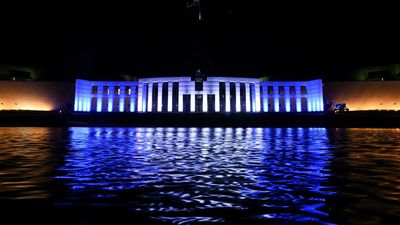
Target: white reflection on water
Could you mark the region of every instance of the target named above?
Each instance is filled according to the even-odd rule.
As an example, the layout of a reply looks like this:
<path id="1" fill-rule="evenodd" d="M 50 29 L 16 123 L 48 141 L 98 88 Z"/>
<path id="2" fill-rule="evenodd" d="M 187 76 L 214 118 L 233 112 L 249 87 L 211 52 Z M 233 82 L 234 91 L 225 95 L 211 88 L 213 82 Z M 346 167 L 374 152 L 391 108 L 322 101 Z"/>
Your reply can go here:
<path id="1" fill-rule="evenodd" d="M 169 217 L 161 212 L 188 213 L 195 214 L 204 210 L 239 210 L 247 217 L 254 217 L 260 220 L 268 219 L 279 220 L 283 218 L 299 222 L 315 222 L 322 223 L 327 216 L 325 197 L 334 194 L 333 188 L 325 185 L 330 174 L 329 165 L 333 156 L 325 128 L 320 128 L 180 128 L 70 128 L 69 152 L 65 155 L 65 165 L 58 169 L 63 172 L 58 178 L 63 180 L 70 189 L 68 201 L 73 202 L 77 199 L 98 203 L 103 201 L 112 204 L 124 204 L 138 212 L 154 212 L 153 217 L 164 220 Z M 212 220 L 225 221 L 223 213 L 213 213 Z M 190 215 L 189 220 L 208 217 Z M 188 218 L 175 215 L 171 218 Z"/>

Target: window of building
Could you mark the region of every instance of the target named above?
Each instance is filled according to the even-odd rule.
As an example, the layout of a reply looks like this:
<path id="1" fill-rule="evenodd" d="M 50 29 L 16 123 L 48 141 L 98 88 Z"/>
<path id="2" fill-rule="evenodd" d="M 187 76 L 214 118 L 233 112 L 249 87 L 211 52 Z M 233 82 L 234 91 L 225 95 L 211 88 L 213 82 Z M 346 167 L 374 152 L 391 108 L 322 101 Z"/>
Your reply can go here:
<path id="1" fill-rule="evenodd" d="M 307 91 L 306 86 L 301 86 L 300 89 L 301 94 L 307 94 Z"/>
<path id="2" fill-rule="evenodd" d="M 195 82 L 195 91 L 203 91 L 203 82 L 201 81 L 199 82 Z"/>
<path id="3" fill-rule="evenodd" d="M 172 107 L 173 105 L 172 110 L 174 112 L 178 112 L 178 106 L 179 90 L 179 83 L 177 82 L 173 82 L 172 87 Z"/>
<path id="4" fill-rule="evenodd" d="M 284 86 L 279 86 L 278 89 L 278 93 L 282 95 L 282 94 L 286 93 L 284 91 Z"/>
<path id="5" fill-rule="evenodd" d="M 97 94 L 98 92 L 98 86 L 92 86 L 92 94 Z"/>
<path id="6" fill-rule="evenodd" d="M 289 91 L 291 95 L 296 94 L 295 87 L 296 86 L 290 86 L 289 89 Z"/>
<path id="7" fill-rule="evenodd" d="M 143 106 L 142 108 L 143 112 L 146 112 L 147 111 L 147 107 L 148 93 L 148 88 L 149 84 L 148 83 L 144 83 L 143 85 L 142 94 L 142 102 Z"/>
<path id="8" fill-rule="evenodd" d="M 152 94 L 152 110 L 153 112 L 157 111 L 158 103 L 158 83 L 153 83 Z"/>
<path id="9" fill-rule="evenodd" d="M 268 94 L 274 94 L 274 91 L 273 86 L 268 86 Z"/>
<path id="10" fill-rule="evenodd" d="M 162 85 L 162 112 L 167 112 L 168 102 L 168 82 L 163 82 Z"/>
<path id="11" fill-rule="evenodd" d="M 103 86 L 103 94 L 104 94 L 108 95 L 109 93 L 109 87 L 107 86 Z"/>
<path id="12" fill-rule="evenodd" d="M 240 92 L 239 91 L 240 95 L 239 97 L 240 99 L 240 108 L 241 112 L 245 112 L 246 110 L 246 92 L 245 83 L 240 83 L 240 90 L 239 88 Z"/>
<path id="13" fill-rule="evenodd" d="M 256 84 L 252 83 L 250 85 L 250 103 L 251 111 L 254 112 L 256 111 L 255 106 L 255 85 Z"/>
<path id="14" fill-rule="evenodd" d="M 229 89 L 230 93 L 230 108 L 231 112 L 236 112 L 236 88 L 236 84 L 234 82 L 230 82 L 229 86 L 230 90 Z M 241 97 L 239 96 L 237 96 L 237 97 Z"/>
<path id="15" fill-rule="evenodd" d="M 226 103 L 225 96 L 226 91 L 226 87 L 225 82 L 219 82 L 219 89 L 220 105 L 220 110 L 221 112 L 225 112 L 226 110 L 226 106 L 225 108 Z"/>
<path id="16" fill-rule="evenodd" d="M 131 95 L 131 86 L 126 86 L 125 89 L 125 94 Z"/>
<path id="17" fill-rule="evenodd" d="M 120 86 L 115 86 L 114 89 L 114 94 L 115 94 L 119 95 L 120 93 Z"/>

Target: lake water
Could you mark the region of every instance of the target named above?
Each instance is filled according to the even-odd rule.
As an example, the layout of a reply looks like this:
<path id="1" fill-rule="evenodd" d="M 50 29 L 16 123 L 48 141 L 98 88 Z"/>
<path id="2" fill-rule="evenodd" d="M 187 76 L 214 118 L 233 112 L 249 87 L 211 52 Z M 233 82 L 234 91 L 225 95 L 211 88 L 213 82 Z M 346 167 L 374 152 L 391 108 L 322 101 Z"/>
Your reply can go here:
<path id="1" fill-rule="evenodd" d="M 3 220 L 8 219 L 16 223 L 83 224 L 393 224 L 400 220 L 400 129 L 336 129 L 314 128 L 89 128 L 85 127 L 55 128 L 42 127 L 36 128 L 2 127 L 0 131 L 0 200 Z"/>

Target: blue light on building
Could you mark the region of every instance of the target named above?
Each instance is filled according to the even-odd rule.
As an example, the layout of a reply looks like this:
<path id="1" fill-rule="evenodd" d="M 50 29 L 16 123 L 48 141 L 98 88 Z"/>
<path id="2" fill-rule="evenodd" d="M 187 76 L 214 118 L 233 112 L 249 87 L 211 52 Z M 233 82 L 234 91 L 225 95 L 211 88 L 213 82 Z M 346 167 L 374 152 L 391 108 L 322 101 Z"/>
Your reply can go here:
<path id="1" fill-rule="evenodd" d="M 78 112 L 195 112 L 290 112 L 316 112 L 323 111 L 322 80 L 300 81 L 261 81 L 255 78 L 217 77 L 209 77 L 205 80 L 195 81 L 190 77 L 157 77 L 155 78 L 144 78 L 137 81 L 124 82 L 106 81 L 97 81 L 77 80 L 76 85 L 74 110 Z"/>

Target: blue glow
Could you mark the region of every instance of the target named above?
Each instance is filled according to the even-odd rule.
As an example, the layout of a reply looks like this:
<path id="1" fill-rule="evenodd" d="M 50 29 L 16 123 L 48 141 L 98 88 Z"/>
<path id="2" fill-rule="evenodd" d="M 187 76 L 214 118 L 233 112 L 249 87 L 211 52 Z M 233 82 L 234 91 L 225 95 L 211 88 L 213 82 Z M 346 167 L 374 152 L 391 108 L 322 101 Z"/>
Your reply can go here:
<path id="1" fill-rule="evenodd" d="M 107 107 L 108 112 L 112 112 L 113 110 L 112 111 L 113 107 L 113 98 L 111 95 L 108 99 L 108 109 Z"/>
<path id="2" fill-rule="evenodd" d="M 231 99 L 229 88 L 230 88 L 229 83 L 230 82 L 226 82 L 225 85 L 226 94 L 225 95 L 226 102 L 225 106 L 226 108 L 226 112 L 231 112 L 230 101 L 230 97 Z"/>
<path id="3" fill-rule="evenodd" d="M 218 92 L 215 97 L 215 112 L 220 112 L 220 96 Z"/>
<path id="4" fill-rule="evenodd" d="M 99 112 L 103 111 L 102 110 L 102 99 L 100 98 L 98 98 L 97 101 L 96 111 Z"/>
<path id="5" fill-rule="evenodd" d="M 285 100 L 285 111 L 287 112 L 291 112 L 290 102 L 290 98 L 288 96 Z"/>
<path id="6" fill-rule="evenodd" d="M 241 112 L 240 95 L 240 83 L 236 82 L 235 84 L 236 98 L 236 112 Z"/>
<path id="7" fill-rule="evenodd" d="M 296 99 L 296 110 L 297 112 L 301 112 L 302 111 L 301 104 L 301 99 L 302 98 L 298 97 Z"/>
<path id="8" fill-rule="evenodd" d="M 196 95 L 192 94 L 190 96 L 190 101 L 191 103 L 190 108 L 190 112 L 195 112 L 195 103 L 194 105 L 195 101 L 195 96 Z"/>
<path id="9" fill-rule="evenodd" d="M 147 100 L 147 95 L 148 95 L 147 91 L 148 83 L 147 85 L 143 85 L 142 90 L 142 111 L 140 112 L 144 112 L 148 111 L 146 109 L 147 103 L 146 98 Z"/>
<path id="10" fill-rule="evenodd" d="M 153 101 L 152 97 L 153 83 L 149 83 L 148 85 L 148 89 L 147 98 L 148 99 L 147 106 L 147 112 L 151 112 L 152 110 L 152 101 Z"/>
<path id="11" fill-rule="evenodd" d="M 250 104 L 250 87 L 249 83 L 245 83 L 245 100 L 246 102 L 245 107 L 245 111 L 247 112 L 251 112 L 251 108 L 252 106 Z"/>
<path id="12" fill-rule="evenodd" d="M 275 97 L 274 100 L 274 110 L 275 112 L 279 112 L 279 97 Z"/>
<path id="13" fill-rule="evenodd" d="M 178 212 L 202 209 L 219 209 L 223 208 L 243 211 L 247 210 L 246 200 L 258 205 L 259 209 L 270 213 L 263 214 L 262 219 L 276 219 L 280 222 L 312 221 L 324 224 L 327 216 L 325 198 L 335 194 L 331 187 L 325 186 L 331 173 L 329 169 L 333 156 L 326 129 L 322 128 L 204 128 L 96 128 L 74 127 L 69 129 L 68 149 L 64 159 L 65 164 L 58 169 L 60 175 L 56 177 L 69 187 L 64 203 L 79 203 L 80 196 L 93 196 L 85 199 L 85 203 L 107 204 L 106 198 L 111 198 L 122 203 L 135 202 L 130 206 L 134 211 L 153 212 L 163 212 L 167 209 L 172 212 Z M 128 193 L 141 193 L 145 189 L 145 194 L 140 197 Z"/>
<path id="14" fill-rule="evenodd" d="M 179 112 L 183 112 L 183 95 L 179 94 L 178 97 L 178 110 Z M 180 89 L 182 87 L 179 87 L 179 91 Z"/>
<path id="15" fill-rule="evenodd" d="M 208 112 L 208 99 L 206 94 L 203 94 L 203 102 L 202 109 L 203 107 L 203 112 Z"/>
<path id="16" fill-rule="evenodd" d="M 130 102 L 130 112 L 135 112 L 135 98 L 131 97 Z"/>
<path id="17" fill-rule="evenodd" d="M 172 81 L 168 82 L 168 107 L 167 111 L 169 112 L 172 112 L 172 91 L 173 87 L 172 86 L 172 82 L 170 82 Z"/>
<path id="18" fill-rule="evenodd" d="M 162 110 L 162 97 L 163 89 L 162 84 L 160 81 L 158 84 L 158 91 L 157 100 L 158 98 L 157 103 L 157 112 L 161 112 Z"/>
<path id="19" fill-rule="evenodd" d="M 78 111 L 83 111 L 83 103 L 84 99 L 82 99 L 78 101 Z"/>
<path id="20" fill-rule="evenodd" d="M 124 110 L 124 100 L 123 96 L 120 96 L 120 97 L 119 101 L 120 99 L 119 104 L 119 112 L 123 112 Z"/>
<path id="21" fill-rule="evenodd" d="M 263 100 L 263 112 L 268 112 L 269 110 L 268 104 L 268 100 L 269 99 L 265 98 Z"/>
<path id="22" fill-rule="evenodd" d="M 236 96 L 234 106 L 237 112 L 241 112 L 240 83 L 245 83 L 245 112 L 261 112 L 261 97 L 263 100 L 263 111 L 268 113 L 268 108 L 272 107 L 272 111 L 277 112 L 281 111 L 290 112 L 314 112 L 323 110 L 323 104 L 322 81 L 318 80 L 299 82 L 260 82 L 256 79 L 252 78 L 238 78 L 210 77 L 204 82 L 202 91 L 195 91 L 195 82 L 191 81 L 191 77 L 165 77 L 161 78 L 150 78 L 140 79 L 139 82 L 121 82 L 93 81 L 77 80 L 76 84 L 74 108 L 75 111 L 89 111 L 93 109 L 100 113 L 104 108 L 108 112 L 118 111 L 145 112 L 162 111 L 163 98 L 167 97 L 167 112 L 171 112 L 173 104 L 172 91 L 172 82 L 179 82 L 178 105 L 178 111 L 183 112 L 183 95 L 190 95 L 190 112 L 195 112 L 195 94 L 203 94 L 203 100 L 202 104 L 203 112 L 207 112 L 211 111 L 208 104 L 208 95 L 214 95 L 215 105 L 212 106 L 216 112 L 220 112 L 220 93 L 219 86 L 221 82 L 225 83 L 225 112 L 230 112 L 231 108 L 230 83 L 236 84 L 234 89 Z M 153 83 L 158 85 L 158 91 L 155 95 L 157 98 L 157 106 L 153 109 L 152 102 L 156 100 L 153 98 Z M 138 93 L 134 93 L 128 94 L 119 92 L 127 86 L 130 86 L 134 90 L 138 90 Z M 168 82 L 168 96 L 162 96 L 163 82 Z M 301 98 L 306 98 L 307 106 L 303 109 L 301 106 Z M 125 98 L 130 98 L 130 108 L 125 109 Z M 289 93 L 289 86 L 295 86 L 295 96 Z M 307 93 L 300 94 L 300 86 L 306 87 Z M 296 101 L 295 106 L 292 106 L 290 101 L 291 97 L 295 97 Z M 284 87 L 284 93 L 278 93 L 278 86 Z M 108 98 L 107 105 L 103 106 L 102 98 Z M 92 89 L 97 86 L 98 93 L 91 93 Z M 118 95 L 114 95 L 114 88 L 119 88 Z M 268 87 L 273 87 L 273 93 L 268 93 Z M 263 95 L 260 94 L 260 84 L 263 88 Z M 108 87 L 107 93 L 104 93 L 103 87 Z M 250 86 L 254 88 L 254 92 L 250 92 Z"/>

